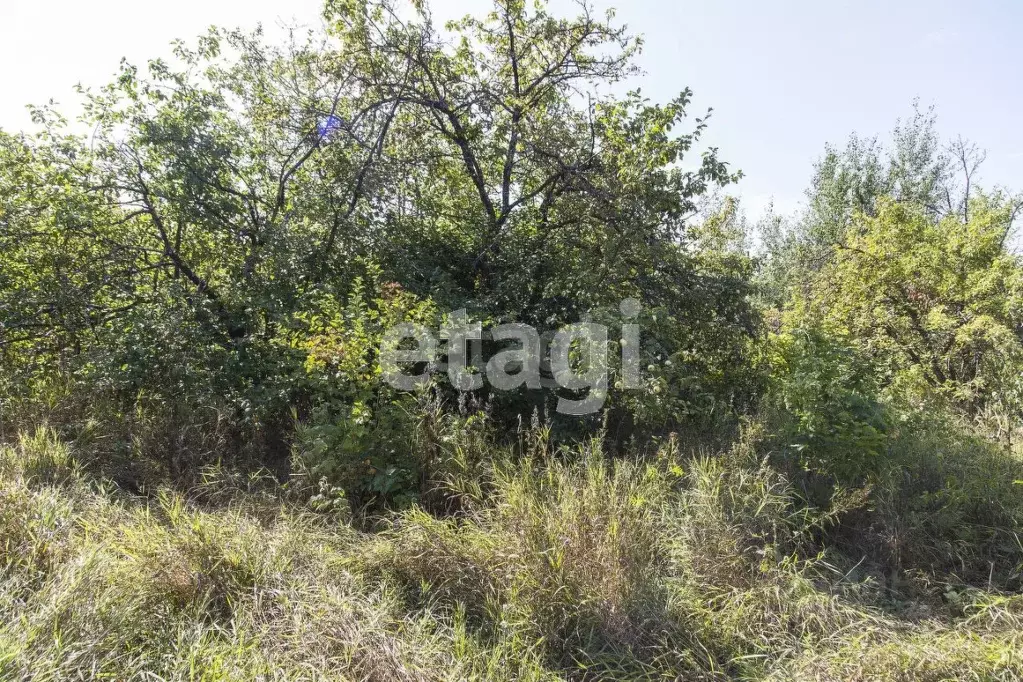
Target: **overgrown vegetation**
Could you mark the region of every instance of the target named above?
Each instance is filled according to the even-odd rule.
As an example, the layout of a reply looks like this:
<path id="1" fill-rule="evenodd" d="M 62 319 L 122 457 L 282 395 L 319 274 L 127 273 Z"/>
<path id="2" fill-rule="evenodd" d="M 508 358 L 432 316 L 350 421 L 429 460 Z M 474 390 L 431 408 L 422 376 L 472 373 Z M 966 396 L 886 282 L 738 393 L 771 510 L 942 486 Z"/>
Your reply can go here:
<path id="1" fill-rule="evenodd" d="M 325 6 L 326 32 L 268 46 L 259 35 L 217 30 L 144 69 L 125 64 L 111 86 L 84 94 L 84 120 L 68 123 L 52 108 L 35 110 L 38 133 L 0 134 L 0 679 L 329 680 L 598 679 L 1023 680 L 1023 383 L 1023 263 L 1010 246 L 1022 200 L 1008 191 L 976 187 L 980 154 L 966 142 L 942 143 L 926 111 L 899 124 L 890 144 L 853 137 L 846 150 L 826 149 L 801 214 L 750 227 L 737 203 L 717 192 L 741 177 L 703 143 L 708 117 L 690 119 L 691 92 L 663 105 L 599 88 L 634 76 L 638 42 L 608 16 L 555 17 L 541 4 L 498 0 L 489 13 L 437 28 L 424 3 L 332 0 Z M 460 391 L 439 376 L 410 393 L 383 380 L 387 330 L 407 322 L 438 329 L 455 319 L 532 325 L 542 332 L 585 321 L 608 325 L 610 368 L 603 410 L 587 418 L 557 414 L 557 400 L 586 393 L 550 386 Z M 641 327 L 642 388 L 629 387 L 619 330 L 625 317 Z M 492 355 L 502 344 L 484 337 L 476 348 Z"/>

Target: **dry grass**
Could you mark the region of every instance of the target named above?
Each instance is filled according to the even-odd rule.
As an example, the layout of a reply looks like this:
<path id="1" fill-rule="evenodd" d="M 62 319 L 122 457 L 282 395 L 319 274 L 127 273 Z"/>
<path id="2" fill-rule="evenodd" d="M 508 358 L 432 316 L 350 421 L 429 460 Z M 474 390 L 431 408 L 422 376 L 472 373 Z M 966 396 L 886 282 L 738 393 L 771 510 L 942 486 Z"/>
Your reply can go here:
<path id="1" fill-rule="evenodd" d="M 670 448 L 650 462 L 608 462 L 595 441 L 573 453 L 548 453 L 543 446 L 518 463 L 501 453 L 473 487 L 461 482 L 460 514 L 439 519 L 417 508 L 391 518 L 384 531 L 363 534 L 330 517 L 310 513 L 269 486 L 211 474 L 192 497 L 164 490 L 146 498 L 131 497 L 87 478 L 69 447 L 43 428 L 0 450 L 0 678 L 15 680 L 555 680 L 578 679 L 1023 680 L 1023 607 L 1019 597 L 976 589 L 960 591 L 958 606 L 921 619 L 899 618 L 883 609 L 869 580 L 836 575 L 827 559 L 806 554 L 807 514 L 800 510 L 786 481 L 767 466 L 741 453 L 723 457 L 685 458 Z"/>

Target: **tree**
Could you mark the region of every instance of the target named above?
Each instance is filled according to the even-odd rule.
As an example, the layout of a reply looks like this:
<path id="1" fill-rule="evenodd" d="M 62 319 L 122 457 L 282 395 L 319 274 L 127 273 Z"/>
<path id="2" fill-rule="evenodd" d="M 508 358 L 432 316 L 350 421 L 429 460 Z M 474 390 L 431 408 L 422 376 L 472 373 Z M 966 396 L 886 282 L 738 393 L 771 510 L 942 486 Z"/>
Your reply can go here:
<path id="1" fill-rule="evenodd" d="M 399 106 L 384 153 L 400 171 L 398 184 L 387 196 L 387 223 L 399 236 L 400 250 L 394 256 L 406 272 L 419 274 L 423 291 L 446 279 L 457 287 L 458 304 L 471 300 L 505 316 L 544 320 L 555 300 L 578 309 L 636 292 L 627 280 L 651 270 L 654 252 L 682 238 L 686 219 L 695 216 L 696 200 L 710 185 L 730 182 L 733 177 L 711 149 L 695 171 L 682 171 L 678 165 L 706 128 L 701 118 L 691 133 L 673 136 L 672 130 L 683 121 L 692 95 L 688 90 L 666 106 L 652 105 L 635 92 L 622 99 L 593 97 L 600 86 L 615 83 L 636 72 L 632 59 L 640 43 L 581 3 L 579 18 L 557 20 L 539 4 L 531 11 L 526 2 L 501 0 L 484 19 L 468 17 L 447 26 L 453 39 L 446 41 L 421 5 L 416 19 L 404 20 L 391 2 L 332 2 L 327 8 L 345 60 L 358 75 L 364 107 Z"/>
<path id="2" fill-rule="evenodd" d="M 923 208 L 887 199 L 878 202 L 876 216 L 859 215 L 847 239 L 836 246 L 833 260 L 817 274 L 807 296 L 795 301 L 794 319 L 816 319 L 815 323 L 853 340 L 860 349 L 878 363 L 878 375 L 888 383 L 901 383 L 945 397 L 973 412 L 986 401 L 1018 392 L 1017 368 L 1023 357 L 1023 262 L 1005 248 L 1016 208 L 1002 195 L 978 195 L 972 200 L 968 223 L 955 213 L 934 221 Z"/>
<path id="3" fill-rule="evenodd" d="M 423 2 L 407 8 L 386 0 L 328 2 L 326 35 L 293 36 L 286 46 L 267 46 L 257 34 L 212 30 L 193 47 L 177 43 L 172 60 L 153 60 L 143 69 L 125 63 L 110 86 L 84 94 L 87 137 L 70 133 L 67 123 L 50 109 L 38 110 L 39 136 L 4 137 L 0 161 L 5 251 L 0 297 L 13 312 L 3 322 L 4 344 L 45 368 L 57 368 L 130 401 L 142 389 L 183 403 L 182 414 L 202 405 L 228 405 L 253 423 L 290 421 L 289 408 L 320 399 L 302 376 L 304 345 L 296 336 L 317 310 L 344 309 L 355 283 L 368 274 L 442 310 L 466 309 L 483 321 L 519 321 L 550 328 L 615 311 L 625 297 L 641 298 L 650 332 L 646 361 L 673 359 L 677 385 L 659 412 L 666 422 L 720 400 L 729 405 L 747 387 L 731 373 L 743 368 L 758 322 L 747 300 L 749 259 L 698 236 L 698 206 L 707 190 L 737 178 L 711 147 L 692 165 L 687 158 L 707 130 L 706 116 L 680 132 L 692 100 L 688 89 L 668 104 L 653 104 L 636 92 L 618 97 L 597 92 L 634 74 L 639 41 L 583 3 L 576 18 L 554 18 L 543 4 L 498 0 L 488 14 L 456 21 L 441 32 Z M 506 405 L 511 418 L 533 404 Z"/>
<path id="4" fill-rule="evenodd" d="M 923 111 L 914 102 L 914 114 L 907 120 L 898 122 L 892 133 L 890 146 L 886 147 L 875 138 L 862 138 L 853 134 L 842 152 L 828 145 L 824 157 L 817 163 L 811 186 L 807 193 L 809 203 L 804 230 L 809 241 L 828 246 L 843 238 L 857 214 L 875 215 L 878 202 L 886 197 L 922 207 L 931 217 L 938 218 L 956 210 L 956 203 L 964 200 L 953 185 L 955 169 L 952 156 L 944 149 L 936 128 L 936 118 L 933 108 Z"/>

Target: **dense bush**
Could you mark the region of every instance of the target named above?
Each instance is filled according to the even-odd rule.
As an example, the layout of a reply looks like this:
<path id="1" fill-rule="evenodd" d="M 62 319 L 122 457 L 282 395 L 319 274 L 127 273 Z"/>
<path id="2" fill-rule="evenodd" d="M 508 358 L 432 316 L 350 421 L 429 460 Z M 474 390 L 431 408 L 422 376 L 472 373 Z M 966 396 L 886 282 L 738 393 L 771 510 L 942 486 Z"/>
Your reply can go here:
<path id="1" fill-rule="evenodd" d="M 609 416 L 622 443 L 635 433 L 670 430 L 681 424 L 720 423 L 753 401 L 758 384 L 748 367 L 759 325 L 747 295 L 752 269 L 732 203 L 703 222 L 694 219 L 707 192 L 739 177 L 710 149 L 693 168 L 683 162 L 707 130 L 703 117 L 681 132 L 691 109 L 691 92 L 660 106 L 632 93 L 581 103 L 573 94 L 634 74 L 638 39 L 588 11 L 566 20 L 521 3 L 496 3 L 497 14 L 451 26 L 466 41 L 455 46 L 431 22 L 423 6 L 401 21 L 389 0 L 327 3 L 325 34 L 283 48 L 264 44 L 259 36 L 213 30 L 193 47 L 177 44 L 173 60 L 154 60 L 145 70 L 125 63 L 115 83 L 83 96 L 87 141 L 53 109 L 36 110 L 37 135 L 0 133 L 0 298 L 6 419 L 26 414 L 42 383 L 53 382 L 120 415 L 155 409 L 169 432 L 229 425 L 220 453 L 282 470 L 297 419 L 315 470 L 351 492 L 410 492 L 419 469 L 401 443 L 411 402 L 376 386 L 374 351 L 386 326 L 405 319 L 434 325 L 459 309 L 488 326 L 515 320 L 545 332 L 589 318 L 619 325 L 618 305 L 629 296 L 641 301 L 650 342 L 642 346 L 642 367 L 654 366 L 642 394 L 610 384 Z M 538 411 L 564 442 L 591 436 L 603 420 L 564 420 L 554 413 L 555 390 L 477 396 L 494 404 L 493 420 L 509 433 Z M 207 452 L 165 456 L 168 474 L 177 477 L 211 462 Z"/>
<path id="2" fill-rule="evenodd" d="M 344 303 L 326 295 L 313 303 L 311 312 L 301 314 L 290 336 L 306 357 L 303 387 L 310 403 L 296 433 L 295 450 L 300 472 L 311 484 L 326 483 L 336 485 L 356 502 L 374 494 L 384 498 L 421 492 L 420 480 L 431 465 L 415 447 L 414 434 L 422 398 L 397 391 L 385 382 L 379 356 L 387 330 L 400 323 L 413 323 L 433 327 L 439 318 L 433 303 L 419 300 L 394 283 L 371 282 L 369 286 L 358 278 Z"/>
<path id="3" fill-rule="evenodd" d="M 844 151 L 829 148 L 816 169 L 805 210 L 754 234 L 736 201 L 714 192 L 741 177 L 704 145 L 707 117 L 690 120 L 691 92 L 660 105 L 614 86 L 635 75 L 639 40 L 585 4 L 576 18 L 556 18 L 543 3 L 495 0 L 492 13 L 437 28 L 423 2 L 327 1 L 324 33 L 276 47 L 254 35 L 216 30 L 142 70 L 126 63 L 110 86 L 83 95 L 88 139 L 51 107 L 35 110 L 36 133 L 0 134 L 0 677 L 7 679 L 327 680 L 794 679 L 1023 679 L 1021 604 L 1023 585 L 1023 262 L 1010 246 L 1023 201 L 1003 191 L 982 193 L 970 180 L 979 160 L 963 141 L 943 149 L 929 113 L 899 124 L 891 147 L 855 136 Z M 437 371 L 409 392 L 385 382 L 392 327 L 415 323 L 440 336 L 455 321 L 529 324 L 545 334 L 582 321 L 607 327 L 607 386 L 554 388 L 555 370 L 541 361 L 542 387 L 460 389 Z M 558 399 L 585 397 L 587 389 L 604 401 L 590 416 L 558 414 Z M 506 348 L 485 333 L 471 348 L 481 361 Z M 588 364 L 581 342 L 564 351 L 576 370 Z M 640 326 L 639 348 L 623 335 L 626 323 Z M 443 345 L 436 367 L 457 354 Z"/>
<path id="4" fill-rule="evenodd" d="M 869 363 L 833 335 L 826 335 L 816 330 L 796 329 L 771 339 L 771 387 L 765 401 L 765 409 L 774 428 L 776 442 L 801 468 L 835 478 L 841 483 L 854 484 L 859 483 L 883 466 L 886 429 L 885 415 Z"/>

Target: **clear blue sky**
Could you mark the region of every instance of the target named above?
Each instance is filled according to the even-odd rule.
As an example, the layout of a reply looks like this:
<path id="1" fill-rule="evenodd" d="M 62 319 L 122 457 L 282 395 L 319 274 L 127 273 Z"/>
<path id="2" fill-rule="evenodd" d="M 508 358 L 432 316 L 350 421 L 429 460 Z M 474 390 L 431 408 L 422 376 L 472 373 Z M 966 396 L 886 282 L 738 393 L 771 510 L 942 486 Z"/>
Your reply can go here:
<path id="1" fill-rule="evenodd" d="M 801 200 L 814 162 L 827 142 L 842 143 L 853 130 L 868 135 L 888 133 L 898 117 L 910 115 L 914 96 L 924 105 L 936 104 L 940 130 L 946 135 L 965 135 L 990 152 L 983 171 L 984 181 L 1023 190 L 1023 3 L 1018 0 L 957 0 L 859 1 L 783 0 L 769 3 L 753 0 L 635 0 L 622 6 L 619 17 L 646 37 L 644 90 L 659 99 L 686 85 L 695 89 L 696 104 L 714 106 L 715 116 L 709 134 L 721 148 L 722 156 L 744 170 L 743 192 L 750 209 L 774 196 L 781 209 Z"/>
<path id="2" fill-rule="evenodd" d="M 740 187 L 748 208 L 755 213 L 773 197 L 780 210 L 793 209 L 802 198 L 814 162 L 827 142 L 842 143 L 850 133 L 887 134 L 898 117 L 909 115 L 913 98 L 937 106 L 940 130 L 947 135 L 962 134 L 989 151 L 982 181 L 1023 191 L 1023 3 L 1018 0 L 926 0 L 842 2 L 809 0 L 598 0 L 597 7 L 618 6 L 618 19 L 646 37 L 641 62 L 647 74 L 636 82 L 650 98 L 666 100 L 688 85 L 695 91 L 694 114 L 712 105 L 716 111 L 707 139 L 747 175 Z M 167 53 L 171 38 L 192 38 L 210 24 L 253 26 L 257 21 L 272 26 L 282 17 L 315 24 L 320 0 L 177 0 L 171 3 L 141 3 L 136 0 L 57 0 L 45 3 L 4 0 L 0 6 L 0 127 L 16 129 L 28 126 L 22 104 L 54 98 L 70 102 L 73 83 L 101 84 L 114 72 L 121 55 L 138 62 Z M 434 0 L 439 17 L 460 15 L 484 4 L 480 0 Z M 553 0 L 554 7 L 569 7 L 569 0 Z"/>

